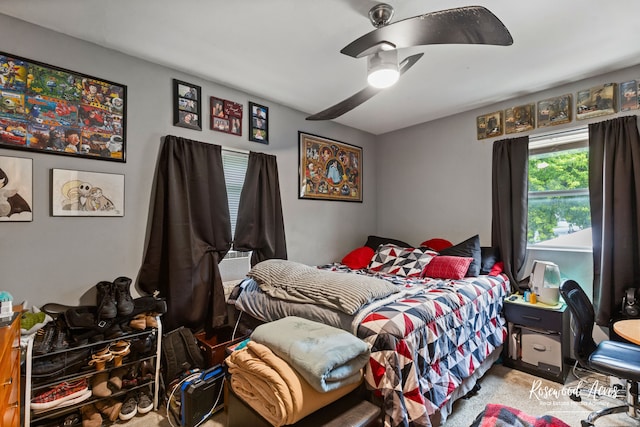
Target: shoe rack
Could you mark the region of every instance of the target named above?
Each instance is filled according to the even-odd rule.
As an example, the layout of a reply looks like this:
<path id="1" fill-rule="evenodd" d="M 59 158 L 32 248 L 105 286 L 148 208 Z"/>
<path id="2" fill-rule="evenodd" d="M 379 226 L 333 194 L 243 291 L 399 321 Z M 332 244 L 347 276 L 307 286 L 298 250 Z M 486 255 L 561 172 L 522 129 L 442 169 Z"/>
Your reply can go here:
<path id="1" fill-rule="evenodd" d="M 159 315 L 155 317 L 157 325 L 141 330 L 134 330 L 117 337 L 88 343 L 50 352 L 45 354 L 34 354 L 35 334 L 29 338 L 26 348 L 24 375 L 24 426 L 42 425 L 71 413 L 78 413 L 83 406 L 113 398 L 124 399 L 128 392 L 151 386 L 153 397 L 153 410 L 157 410 L 158 404 L 162 326 Z M 32 399 L 43 392 L 66 383 L 72 383 L 87 379 L 91 392 L 91 397 L 68 406 L 58 405 L 45 409 L 32 407 Z M 119 391 L 113 391 L 107 396 L 95 395 L 95 387 L 108 387 L 101 383 L 103 379 L 109 379 L 115 370 L 123 371 L 137 369 L 139 374 L 143 367 L 152 372 L 142 381 L 132 381 Z M 70 369 L 45 376 L 34 374 L 34 363 L 38 366 L 51 362 L 57 367 L 61 360 L 65 360 L 69 363 L 76 363 L 82 368 Z M 147 351 L 141 354 L 133 349 L 133 344 L 129 347 L 125 344 L 148 339 L 153 343 Z M 85 355 L 76 361 L 78 354 Z M 111 424 L 107 419 L 103 424 Z"/>

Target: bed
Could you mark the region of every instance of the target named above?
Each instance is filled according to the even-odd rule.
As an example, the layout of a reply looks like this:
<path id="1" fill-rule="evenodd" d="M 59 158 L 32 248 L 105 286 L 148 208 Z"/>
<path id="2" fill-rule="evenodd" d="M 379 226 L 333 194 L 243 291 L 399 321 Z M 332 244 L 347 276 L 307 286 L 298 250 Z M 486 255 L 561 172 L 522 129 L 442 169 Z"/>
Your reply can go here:
<path id="1" fill-rule="evenodd" d="M 427 271 L 426 266 L 415 262 L 393 260 L 392 264 L 401 264 L 405 271 L 380 266 L 388 259 L 379 256 L 384 247 L 379 246 L 367 267 L 355 269 L 339 262 L 312 268 L 333 274 L 332 279 L 324 281 L 325 285 L 337 278 L 336 274 L 374 278 L 393 285 L 396 291 L 384 296 L 377 295 L 353 312 L 326 304 L 308 302 L 306 294 L 293 300 L 271 295 L 264 288 L 262 278 L 251 274 L 235 288 L 229 301 L 244 315 L 262 322 L 270 322 L 286 316 L 297 316 L 331 325 L 349 331 L 371 345 L 371 357 L 365 368 L 365 381 L 383 407 L 386 426 L 426 426 L 443 423 L 450 412 L 454 401 L 471 390 L 476 382 L 499 357 L 506 335 L 505 321 L 502 315 L 503 300 L 510 292 L 509 280 L 502 274 L 479 274 L 473 277 L 439 278 L 408 274 L 407 271 Z M 429 253 L 427 264 L 447 257 Z M 407 249 L 394 247 L 396 254 Z M 301 275 L 295 275 L 292 282 L 299 281 Z M 414 259 L 424 258 L 425 250 Z"/>

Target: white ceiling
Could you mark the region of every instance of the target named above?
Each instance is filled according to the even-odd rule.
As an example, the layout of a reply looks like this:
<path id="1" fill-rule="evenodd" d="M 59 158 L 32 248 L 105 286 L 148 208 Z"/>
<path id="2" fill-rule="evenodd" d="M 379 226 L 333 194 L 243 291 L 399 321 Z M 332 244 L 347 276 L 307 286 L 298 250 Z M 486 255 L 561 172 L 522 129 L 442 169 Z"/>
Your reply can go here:
<path id="1" fill-rule="evenodd" d="M 0 0 L 0 12 L 53 30 L 201 77 L 310 114 L 316 113 L 343 100 L 366 86 L 366 58 L 356 59 L 341 54 L 340 49 L 373 29 L 367 16 L 368 10 L 379 2 L 370 0 Z M 395 9 L 394 21 L 438 10 L 480 4 L 495 14 L 511 32 L 514 42 L 512 46 L 457 45 L 435 45 L 402 49 L 399 59 L 424 51 L 424 57 L 391 88 L 384 91 L 335 121 L 376 135 L 552 87 L 561 84 L 640 63 L 640 47 L 637 22 L 640 16 L 640 0 L 539 0 L 535 1 L 491 0 L 476 2 L 453 0 L 387 0 Z M 10 41 L 4 40 L 2 49 L 10 50 Z"/>

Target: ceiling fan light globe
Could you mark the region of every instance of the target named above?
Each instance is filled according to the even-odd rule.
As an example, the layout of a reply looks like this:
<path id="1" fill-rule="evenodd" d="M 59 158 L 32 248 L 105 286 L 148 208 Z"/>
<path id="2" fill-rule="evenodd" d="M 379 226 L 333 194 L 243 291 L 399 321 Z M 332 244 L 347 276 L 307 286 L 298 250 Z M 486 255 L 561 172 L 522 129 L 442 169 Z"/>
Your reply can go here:
<path id="1" fill-rule="evenodd" d="M 376 88 L 386 88 L 391 86 L 397 82 L 400 74 L 399 72 L 397 50 L 392 50 L 388 51 L 381 51 L 369 56 L 367 63 L 367 78 L 369 85 L 370 85 Z"/>
<path id="2" fill-rule="evenodd" d="M 370 70 L 367 78 L 369 85 L 378 88 L 387 88 L 393 85 L 398 81 L 399 77 L 399 72 L 397 69 L 389 68 L 380 68 L 376 70 Z"/>

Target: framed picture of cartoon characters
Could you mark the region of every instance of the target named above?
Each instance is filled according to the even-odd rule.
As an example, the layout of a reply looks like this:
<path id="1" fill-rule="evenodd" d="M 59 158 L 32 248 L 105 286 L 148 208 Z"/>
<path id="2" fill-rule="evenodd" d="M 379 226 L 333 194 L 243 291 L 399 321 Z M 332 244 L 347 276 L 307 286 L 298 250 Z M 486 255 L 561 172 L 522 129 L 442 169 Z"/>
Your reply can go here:
<path id="1" fill-rule="evenodd" d="M 6 53 L 0 51 L 0 148 L 6 148 L 103 160 L 126 162 L 126 135 L 127 87 L 121 84 L 52 65 Z"/>
<path id="2" fill-rule="evenodd" d="M 28 158 L 24 158 L 4 156 L 0 156 L 0 222 L 29 222 L 33 220 L 33 160 Z"/>
<path id="3" fill-rule="evenodd" d="M 299 131 L 299 199 L 331 200 L 336 201 L 362 202 L 362 148 L 357 146 L 311 134 Z"/>
<path id="4" fill-rule="evenodd" d="M 51 183 L 51 208 L 52 216 L 101 217 L 124 217 L 124 175 L 120 174 L 105 173 L 60 169 L 53 169 Z"/>

